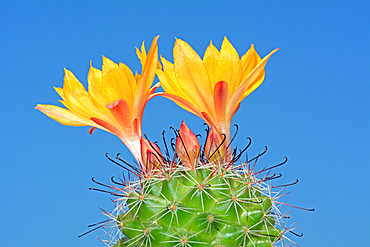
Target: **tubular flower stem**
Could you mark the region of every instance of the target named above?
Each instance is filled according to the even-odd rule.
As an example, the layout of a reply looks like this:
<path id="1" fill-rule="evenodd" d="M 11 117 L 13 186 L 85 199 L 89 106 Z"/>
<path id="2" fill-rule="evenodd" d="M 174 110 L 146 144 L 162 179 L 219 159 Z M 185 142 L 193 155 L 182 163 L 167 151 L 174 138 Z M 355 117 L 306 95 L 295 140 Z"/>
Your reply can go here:
<path id="1" fill-rule="evenodd" d="M 210 127 L 214 126 L 216 131 L 220 134 L 225 134 L 226 139 L 223 145 L 226 147 L 230 144 L 230 129 L 231 121 L 233 116 L 239 108 L 241 101 L 257 88 L 263 82 L 265 74 L 264 68 L 270 56 L 279 49 L 275 49 L 262 60 L 252 45 L 248 51 L 240 59 L 237 52 L 225 36 L 220 52 L 211 42 L 205 52 L 203 59 L 194 51 L 188 43 L 179 39 L 176 40 L 174 48 L 174 63 L 169 62 L 165 58 L 161 57 L 161 61 L 163 65 L 163 70 L 157 69 L 157 75 L 165 92 L 156 94 L 170 99 L 186 110 L 202 118 Z"/>
<path id="2" fill-rule="evenodd" d="M 142 65 L 142 74 L 133 75 L 132 71 L 123 63 L 117 64 L 103 56 L 103 62 L 102 71 L 91 66 L 88 75 L 88 92 L 84 87 L 76 78 L 71 71 L 65 70 L 64 84 L 62 88 L 55 88 L 56 91 L 62 98 L 61 102 L 66 108 L 50 105 L 46 105 L 38 104 L 35 108 L 62 124 L 72 126 L 91 126 L 90 133 L 97 128 L 107 131 L 119 137 L 122 141 L 130 150 L 139 163 L 142 163 L 141 154 L 140 139 L 142 135 L 142 120 L 144 109 L 147 102 L 153 97 L 154 91 L 160 86 L 157 84 L 151 88 L 157 68 L 158 62 L 158 57 L 157 36 L 153 41 L 148 54 L 146 54 L 144 43 L 142 44 L 141 51 L 137 48 L 137 53 Z"/>

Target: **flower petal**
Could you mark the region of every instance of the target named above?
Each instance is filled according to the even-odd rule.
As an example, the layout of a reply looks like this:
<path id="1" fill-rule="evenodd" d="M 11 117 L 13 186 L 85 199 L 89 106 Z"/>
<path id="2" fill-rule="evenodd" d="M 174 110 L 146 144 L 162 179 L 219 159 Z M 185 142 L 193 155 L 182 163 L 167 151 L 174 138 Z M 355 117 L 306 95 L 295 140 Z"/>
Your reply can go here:
<path id="1" fill-rule="evenodd" d="M 70 108 L 64 95 L 63 89 L 58 87 L 54 87 L 54 89 L 59 95 L 62 99 L 63 100 L 59 100 L 66 108 L 70 109 Z"/>
<path id="2" fill-rule="evenodd" d="M 96 124 L 89 119 L 78 115 L 64 108 L 52 105 L 47 105 L 39 104 L 34 108 L 42 112 L 49 117 L 60 123 L 64 125 L 75 126 L 96 126 Z"/>
<path id="3" fill-rule="evenodd" d="M 64 94 L 65 96 L 70 93 L 75 92 L 86 92 L 86 90 L 84 87 L 78 80 L 70 70 L 64 69 L 65 71 L 64 82 L 63 86 Z"/>
<path id="4" fill-rule="evenodd" d="M 216 82 L 220 81 L 218 77 L 218 66 L 220 55 L 220 53 L 216 47 L 210 41 L 210 45 L 207 48 L 203 57 L 203 63 L 207 71 L 210 81 L 211 85 L 215 84 Z"/>
<path id="5" fill-rule="evenodd" d="M 139 58 L 142 65 L 142 70 L 144 70 L 144 66 L 146 61 L 147 56 L 145 48 L 145 43 L 143 40 L 142 44 L 141 49 L 140 51 L 137 47 L 136 49 L 136 53 L 138 57 Z"/>
<path id="6" fill-rule="evenodd" d="M 117 125 L 116 121 L 115 120 L 111 114 L 108 109 L 107 109 L 94 99 L 90 94 L 81 92 L 77 92 L 69 95 L 69 99 L 68 103 L 72 102 L 74 103 L 69 105 L 71 110 L 74 112 L 87 118 L 96 117 L 100 118 L 104 120 L 113 124 Z"/>
<path id="7" fill-rule="evenodd" d="M 161 57 L 161 61 L 163 65 L 163 71 L 158 69 L 157 70 L 157 75 L 161 83 L 161 85 L 165 91 L 170 93 L 175 92 L 177 93 L 175 94 L 183 94 L 182 90 L 181 89 L 176 81 L 176 78 L 174 70 L 174 65 L 163 57 Z"/>
<path id="8" fill-rule="evenodd" d="M 160 96 L 165 97 L 173 101 L 181 107 L 186 110 L 202 118 L 202 116 L 201 111 L 192 104 L 180 97 L 180 96 L 172 94 L 161 92 L 160 93 L 156 93 L 155 96 Z"/>
<path id="9" fill-rule="evenodd" d="M 220 54 L 219 64 L 218 69 L 218 81 L 214 82 L 215 83 L 219 81 L 225 81 L 228 83 L 229 91 L 230 98 L 232 94 L 237 88 L 241 80 L 241 64 L 238 53 L 226 37 L 225 37 L 221 47 Z"/>
<path id="10" fill-rule="evenodd" d="M 261 59 L 257 52 L 256 52 L 253 44 L 252 44 L 249 50 L 242 56 L 241 61 L 243 70 L 242 75 L 242 79 L 240 83 L 242 83 L 257 65 L 260 63 Z"/>
<path id="11" fill-rule="evenodd" d="M 158 95 L 155 94 L 156 89 L 160 87 L 160 83 L 158 83 L 154 85 L 151 89 L 148 95 L 147 101 L 148 101 L 154 97 Z"/>
<path id="12" fill-rule="evenodd" d="M 108 103 L 107 97 L 106 97 L 103 89 L 102 80 L 102 71 L 93 67 L 91 62 L 90 64 L 90 69 L 88 75 L 88 90 L 91 95 L 101 104 L 104 105 Z"/>
<path id="13" fill-rule="evenodd" d="M 214 125 L 217 120 L 215 119 L 210 118 L 210 116 L 205 112 L 201 112 L 201 116 L 200 117 L 208 124 L 206 125 L 213 126 L 214 126 Z"/>
<path id="14" fill-rule="evenodd" d="M 129 67 L 125 64 L 120 62 L 119 65 L 119 67 L 123 70 L 127 77 L 128 81 L 129 84 L 133 86 L 132 87 L 136 86 L 136 81 L 134 76 L 132 72 Z"/>
<path id="15" fill-rule="evenodd" d="M 65 74 L 64 79 L 63 90 L 57 89 L 57 93 L 59 91 L 61 97 L 63 91 L 63 95 L 62 99 L 64 100 L 63 104 L 71 110 L 79 115 L 89 119 L 90 115 L 90 110 L 84 107 L 82 103 L 83 103 L 83 99 L 82 101 L 78 96 L 76 98 L 76 95 L 88 95 L 87 91 L 85 89 L 82 84 L 78 81 L 71 71 L 65 69 Z"/>
<path id="16" fill-rule="evenodd" d="M 157 43 L 159 36 L 156 36 L 153 40 L 147 57 L 143 66 L 143 70 L 141 75 L 137 83 L 134 94 L 135 96 L 135 102 L 133 108 L 134 110 L 142 107 L 148 95 L 148 93 L 153 82 L 157 70 L 158 58 L 158 48 Z"/>
<path id="17" fill-rule="evenodd" d="M 240 103 L 238 103 L 231 114 L 231 118 L 230 116 L 231 119 L 239 109 L 240 107 Z"/>
<path id="18" fill-rule="evenodd" d="M 98 118 L 92 117 L 91 120 L 99 127 L 97 128 L 103 129 L 117 136 L 118 137 L 125 143 L 126 139 L 123 133 L 118 129 L 114 126 L 107 122 L 103 120 Z"/>
<path id="19" fill-rule="evenodd" d="M 63 92 L 63 88 L 57 87 L 53 87 L 54 89 L 63 100 L 65 100 L 64 93 Z"/>
<path id="20" fill-rule="evenodd" d="M 248 76 L 246 79 L 235 92 L 230 100 L 227 110 L 227 114 L 229 115 L 233 113 L 238 104 L 249 94 L 261 84 L 263 80 L 260 80 L 260 76 L 264 73 L 264 68 L 268 60 L 278 49 L 275 49 L 266 56 L 261 61 Z"/>
<path id="21" fill-rule="evenodd" d="M 134 133 L 132 133 L 133 126 L 132 126 L 130 110 L 126 101 L 122 99 L 121 99 L 114 101 L 107 104 L 106 106 L 120 125 L 122 132 L 123 132 L 129 136 L 130 136 Z"/>
<path id="22" fill-rule="evenodd" d="M 228 83 L 224 81 L 217 82 L 214 88 L 214 95 L 213 93 L 214 101 L 214 106 L 216 114 L 217 120 L 219 122 L 225 122 L 227 117 L 226 116 L 226 111 L 228 96 Z M 218 130 L 221 131 L 223 130 Z"/>
<path id="23" fill-rule="evenodd" d="M 109 102 L 120 99 L 125 99 L 130 105 L 133 100 L 133 86 L 135 86 L 130 84 L 125 72 L 115 63 L 107 58 L 103 56 L 102 79 L 102 87 L 108 101 Z"/>
<path id="24" fill-rule="evenodd" d="M 177 82 L 177 81 L 174 70 L 174 65 L 170 62 L 165 59 L 165 58 L 161 57 L 161 60 L 163 64 L 164 71 L 158 70 L 157 71 L 157 75 L 160 81 L 160 84 L 165 91 L 165 92 L 179 96 L 182 98 L 195 106 L 197 106 L 197 104 L 190 98 L 187 95 Z"/>
<path id="25" fill-rule="evenodd" d="M 188 95 L 198 107 L 206 111 L 211 115 L 214 115 L 212 100 L 211 96 L 213 92 L 210 83 L 209 79 L 208 74 L 199 55 L 191 48 L 189 44 L 181 40 L 177 39 L 174 48 L 174 59 L 175 71 L 176 77 L 180 87 L 183 89 L 184 93 Z"/>

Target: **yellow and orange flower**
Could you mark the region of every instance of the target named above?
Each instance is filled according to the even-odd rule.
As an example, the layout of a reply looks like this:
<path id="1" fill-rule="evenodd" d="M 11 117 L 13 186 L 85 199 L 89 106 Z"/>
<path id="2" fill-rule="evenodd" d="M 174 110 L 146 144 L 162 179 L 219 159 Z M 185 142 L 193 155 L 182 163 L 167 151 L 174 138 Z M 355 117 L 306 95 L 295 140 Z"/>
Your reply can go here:
<path id="1" fill-rule="evenodd" d="M 154 91 L 160 86 L 158 84 L 151 88 L 157 68 L 158 62 L 158 58 L 157 35 L 154 39 L 147 55 L 143 44 L 140 52 L 137 48 L 137 53 L 142 65 L 142 74 L 133 75 L 132 71 L 123 63 L 117 64 L 107 58 L 103 57 L 103 62 L 102 71 L 91 66 L 88 76 L 88 92 L 84 87 L 76 78 L 71 71 L 65 70 L 64 84 L 62 88 L 55 88 L 56 92 L 62 97 L 61 101 L 66 108 L 62 108 L 54 105 L 44 105 L 38 104 L 36 108 L 48 116 L 62 124 L 73 126 L 90 126 L 94 129 L 99 128 L 109 132 L 119 137 L 122 141 L 130 150 L 137 160 L 141 163 L 141 154 L 140 139 L 142 135 L 142 118 L 144 109 L 146 104 L 153 96 Z"/>
<path id="2" fill-rule="evenodd" d="M 276 49 L 262 59 L 259 56 L 252 45 L 248 51 L 240 59 L 237 52 L 225 36 L 220 52 L 211 42 L 206 50 L 202 60 L 189 44 L 179 39 L 176 40 L 173 52 L 174 60 L 174 64 L 162 57 L 163 70 L 157 69 L 157 75 L 165 92 L 157 94 L 173 100 L 177 104 L 186 110 L 200 117 L 210 126 L 215 126 L 218 133 L 226 135 L 225 145 L 228 146 L 230 139 L 230 126 L 232 117 L 238 109 L 242 100 L 252 92 L 263 82 L 265 74 L 264 68 L 271 55 L 277 51 Z"/>

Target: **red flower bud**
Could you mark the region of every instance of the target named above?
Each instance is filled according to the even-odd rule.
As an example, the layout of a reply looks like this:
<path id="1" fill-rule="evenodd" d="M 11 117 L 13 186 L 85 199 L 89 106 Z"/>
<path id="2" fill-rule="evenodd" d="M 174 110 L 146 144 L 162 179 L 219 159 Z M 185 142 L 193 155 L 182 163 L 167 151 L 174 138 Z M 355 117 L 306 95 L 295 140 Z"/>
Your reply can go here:
<path id="1" fill-rule="evenodd" d="M 145 174 L 149 174 L 154 170 L 161 170 L 162 154 L 158 146 L 152 142 L 141 137 L 140 141 L 141 147 L 142 167 L 143 170 Z"/>
<path id="2" fill-rule="evenodd" d="M 187 167 L 193 170 L 195 169 L 196 165 L 200 152 L 200 145 L 198 140 L 196 136 L 186 125 L 184 121 L 182 121 L 182 123 L 180 127 L 179 134 L 176 140 L 176 152 L 179 160 L 181 160 L 185 167 Z"/>
<path id="3" fill-rule="evenodd" d="M 214 126 L 212 126 L 208 134 L 208 135 L 204 149 L 204 154 L 207 159 L 211 162 L 214 161 L 223 162 L 225 156 L 226 150 L 226 148 L 224 144 L 222 144 L 224 137 L 218 133 Z"/>

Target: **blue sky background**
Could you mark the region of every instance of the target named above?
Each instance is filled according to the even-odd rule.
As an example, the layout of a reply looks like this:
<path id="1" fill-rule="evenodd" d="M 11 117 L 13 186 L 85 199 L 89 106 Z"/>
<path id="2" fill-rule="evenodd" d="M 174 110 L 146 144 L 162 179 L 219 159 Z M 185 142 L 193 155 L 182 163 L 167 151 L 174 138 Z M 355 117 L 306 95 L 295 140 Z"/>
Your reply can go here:
<path id="1" fill-rule="evenodd" d="M 105 237 L 101 230 L 78 239 L 78 235 L 88 230 L 87 225 L 105 219 L 98 208 L 113 209 L 108 195 L 87 190 L 93 185 L 91 177 L 108 182 L 111 176 L 120 176 L 121 169 L 109 163 L 103 154 L 121 152 L 127 160 L 133 160 L 128 151 L 115 136 L 99 131 L 90 136 L 87 128 L 66 127 L 58 124 L 32 108 L 38 103 L 57 104 L 58 96 L 51 87 L 63 84 L 63 67 L 70 69 L 85 85 L 90 61 L 96 67 L 101 68 L 101 55 L 126 64 L 134 70 L 141 70 L 134 50 L 144 39 L 149 46 L 153 37 L 159 34 L 159 53 L 172 61 L 172 50 L 176 36 L 189 42 L 198 53 L 203 54 L 211 39 L 218 48 L 226 35 L 242 56 L 253 42 L 260 56 L 264 56 L 277 47 L 282 48 L 268 61 L 265 83 L 244 101 L 233 122 L 239 124 L 240 130 L 235 143 L 239 146 L 246 144 L 246 136 L 253 137 L 253 145 L 248 154 L 258 154 L 267 144 L 269 151 L 259 162 L 260 167 L 281 162 L 286 155 L 289 159 L 288 164 L 279 170 L 283 175 L 279 183 L 291 182 L 298 178 L 301 182 L 286 191 L 293 192 L 283 200 L 292 204 L 317 209 L 314 213 L 294 209 L 291 222 L 301 227 L 297 232 L 304 232 L 303 238 L 290 237 L 302 246 L 366 246 L 368 242 L 369 212 L 369 137 L 369 42 L 369 1 L 310 1 L 305 3 L 293 1 L 272 1 L 250 2 L 246 1 L 120 2 L 38 2 L 0 2 L 0 92 L 1 106 L 0 227 L 1 246 L 52 246 L 56 247 L 77 246 L 103 246 L 95 237 Z M 203 122 L 165 99 L 156 98 L 147 105 L 144 116 L 144 132 L 153 140 L 160 140 L 162 130 L 173 126 L 178 128 L 183 119 L 195 133 L 203 133 Z"/>

